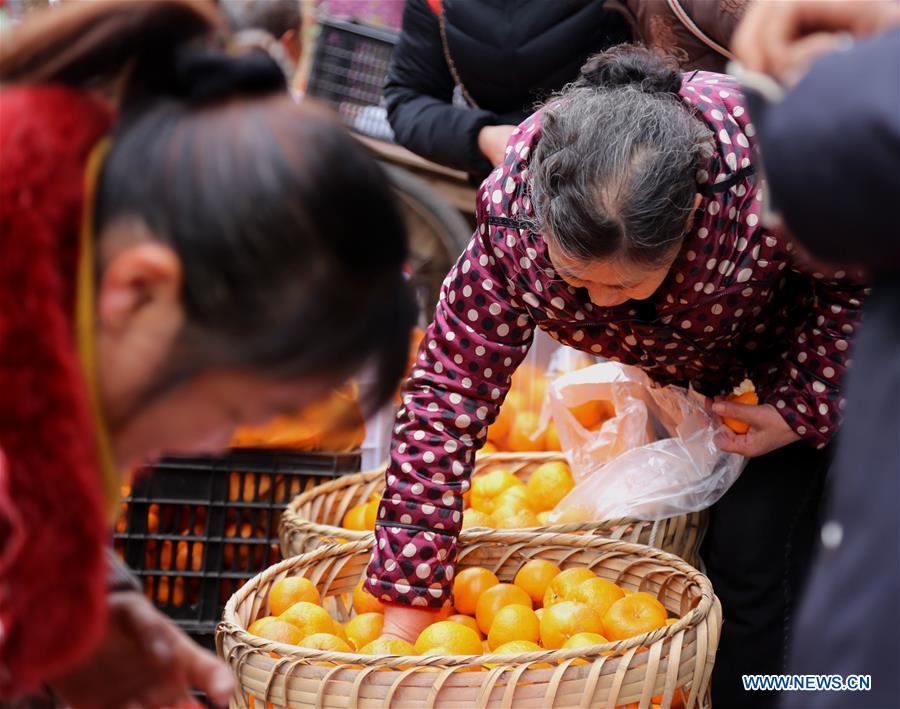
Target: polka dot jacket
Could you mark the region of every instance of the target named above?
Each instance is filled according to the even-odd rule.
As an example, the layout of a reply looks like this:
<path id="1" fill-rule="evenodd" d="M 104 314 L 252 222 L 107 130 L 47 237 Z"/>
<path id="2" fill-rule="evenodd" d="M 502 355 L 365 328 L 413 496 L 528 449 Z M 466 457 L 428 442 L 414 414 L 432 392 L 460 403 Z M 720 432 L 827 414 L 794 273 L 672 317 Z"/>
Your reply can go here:
<path id="1" fill-rule="evenodd" d="M 754 131 L 733 78 L 697 71 L 686 76 L 680 95 L 715 134 L 716 151 L 696 176 L 702 202 L 693 227 L 666 280 L 650 299 L 607 308 L 594 307 L 584 290 L 568 286 L 553 269 L 541 236 L 527 228 L 533 213 L 527 186 L 529 156 L 541 133 L 539 113 L 525 121 L 510 138 L 505 161 L 484 181 L 478 193 L 476 234 L 444 282 L 433 322 L 426 334 L 396 418 L 386 489 L 378 514 L 375 549 L 365 587 L 382 601 L 436 607 L 449 600 L 463 504 L 475 455 L 506 394 L 511 375 L 528 351 L 535 328 L 542 328 L 560 343 L 600 356 L 638 366 L 661 384 L 691 385 L 710 396 L 728 392 L 746 376 L 755 383 L 762 402 L 774 405 L 793 429 L 812 446 L 822 448 L 836 431 L 842 404 L 838 388 L 847 363 L 848 345 L 857 325 L 864 289 L 840 272 L 828 277 L 801 272 L 795 265 L 791 245 L 758 223 L 764 186 L 750 162 Z"/>

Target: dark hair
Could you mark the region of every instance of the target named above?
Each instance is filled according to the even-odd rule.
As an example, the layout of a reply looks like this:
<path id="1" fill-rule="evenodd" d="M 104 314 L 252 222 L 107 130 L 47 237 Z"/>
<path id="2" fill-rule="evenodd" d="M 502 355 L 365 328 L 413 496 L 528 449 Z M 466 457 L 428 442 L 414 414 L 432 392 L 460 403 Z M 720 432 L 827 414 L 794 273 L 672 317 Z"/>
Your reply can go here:
<path id="1" fill-rule="evenodd" d="M 695 178 L 701 159 L 711 153 L 711 133 L 678 96 L 682 76 L 660 56 L 634 45 L 620 45 L 587 59 L 579 79 L 542 107 L 542 132 L 531 161 L 531 187 L 537 227 L 571 258 L 589 260 L 621 255 L 637 263 L 656 266 L 680 244 L 697 188 Z"/>
<path id="2" fill-rule="evenodd" d="M 278 40 L 289 31 L 299 32 L 302 19 L 300 5 L 300 0 L 217 0 L 233 32 L 254 29 L 264 30 Z"/>
<path id="3" fill-rule="evenodd" d="M 366 365 L 376 368 L 377 382 L 368 399 L 375 406 L 391 395 L 406 366 L 410 331 L 415 319 L 414 300 L 402 272 L 406 254 L 405 226 L 385 174 L 377 163 L 325 108 L 309 103 L 298 105 L 285 93 L 285 77 L 270 58 L 261 51 L 233 58 L 215 49 L 214 32 L 221 26 L 207 4 L 182 0 L 132 0 L 128 2 L 87 3 L 52 11 L 47 35 L 29 30 L 34 44 L 0 54 L 0 79 L 59 81 L 84 86 L 98 77 L 112 79 L 110 67 L 130 66 L 111 147 L 101 172 L 96 207 L 97 234 L 118 221 L 137 219 L 177 252 L 183 269 L 183 303 L 188 319 L 162 389 L 206 369 L 244 369 L 275 377 L 348 376 Z M 60 64 L 47 39 L 79 42 L 79 49 Z M 93 33 L 103 40 L 96 45 L 84 39 Z"/>

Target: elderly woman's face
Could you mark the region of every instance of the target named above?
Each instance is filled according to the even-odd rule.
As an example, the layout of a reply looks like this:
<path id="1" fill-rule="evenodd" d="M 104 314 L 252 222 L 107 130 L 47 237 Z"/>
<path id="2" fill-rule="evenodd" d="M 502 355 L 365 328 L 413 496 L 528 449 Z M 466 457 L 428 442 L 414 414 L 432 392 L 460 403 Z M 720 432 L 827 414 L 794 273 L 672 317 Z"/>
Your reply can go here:
<path id="1" fill-rule="evenodd" d="M 549 257 L 560 277 L 572 287 L 586 289 L 593 304 L 603 307 L 610 307 L 619 305 L 629 300 L 643 300 L 649 298 L 660 286 L 665 279 L 678 252 L 678 247 L 672 250 L 671 257 L 658 267 L 652 268 L 619 258 L 588 261 L 572 259 L 561 252 L 549 239 L 547 245 Z"/>

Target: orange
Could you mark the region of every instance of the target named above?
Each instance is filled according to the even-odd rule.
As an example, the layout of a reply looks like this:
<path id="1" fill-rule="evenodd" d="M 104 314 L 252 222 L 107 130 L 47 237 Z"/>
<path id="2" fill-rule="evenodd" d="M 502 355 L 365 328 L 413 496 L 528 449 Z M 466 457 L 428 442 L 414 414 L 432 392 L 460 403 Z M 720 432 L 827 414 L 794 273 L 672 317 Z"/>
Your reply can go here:
<path id="1" fill-rule="evenodd" d="M 493 423 L 488 427 L 487 434 L 488 441 L 493 443 L 501 450 L 505 448 L 508 435 L 518 414 L 524 407 L 524 401 L 521 394 L 511 390 L 507 395 Z"/>
<path id="2" fill-rule="evenodd" d="M 550 511 L 575 487 L 575 482 L 568 465 L 562 461 L 544 463 L 534 471 L 526 483 L 526 491 L 532 508 L 537 511 Z"/>
<path id="3" fill-rule="evenodd" d="M 347 642 L 335 635 L 327 633 L 318 633 L 307 636 L 299 644 L 300 647 L 308 648 L 332 652 L 352 652 L 353 650 Z"/>
<path id="4" fill-rule="evenodd" d="M 393 655 L 410 656 L 416 654 L 413 645 L 399 638 L 389 637 L 384 636 L 371 642 L 359 650 L 360 654 L 375 655 Z"/>
<path id="5" fill-rule="evenodd" d="M 476 455 L 488 455 L 493 453 L 498 452 L 498 447 L 489 441 L 487 441 L 477 453 Z"/>
<path id="6" fill-rule="evenodd" d="M 614 410 L 610 402 L 597 400 L 593 400 L 569 409 L 582 426 L 587 429 L 592 430 L 614 415 Z"/>
<path id="7" fill-rule="evenodd" d="M 581 632 L 572 636 L 563 644 L 562 649 L 582 648 L 598 644 L 604 644 L 609 642 L 605 637 L 597 633 L 589 632 Z M 588 664 L 587 661 L 580 659 L 575 659 L 572 664 L 575 665 L 583 665 Z"/>
<path id="8" fill-rule="evenodd" d="M 586 632 L 600 634 L 604 628 L 601 616 L 586 605 L 570 601 L 561 601 L 545 610 L 540 622 L 540 632 L 542 644 L 545 648 L 552 649 L 560 648 L 568 639 L 577 634 Z"/>
<path id="9" fill-rule="evenodd" d="M 495 499 L 495 513 L 503 508 L 509 511 L 513 511 L 526 510 L 533 511 L 531 502 L 525 485 L 512 485 L 499 494 Z"/>
<path id="10" fill-rule="evenodd" d="M 532 511 L 525 509 L 517 511 L 513 511 L 506 515 L 507 508 L 500 508 L 495 513 L 495 525 L 496 529 L 521 529 L 539 527 L 540 523 L 537 517 Z"/>
<path id="11" fill-rule="evenodd" d="M 481 528 L 494 528 L 494 521 L 490 515 L 472 508 L 463 511 L 462 525 L 462 529 Z"/>
<path id="12" fill-rule="evenodd" d="M 545 449 L 548 451 L 562 451 L 561 443 L 559 437 L 557 428 L 555 422 L 551 420 L 548 424 L 548 426 L 545 432 Z"/>
<path id="13" fill-rule="evenodd" d="M 375 531 L 375 524 L 377 519 L 378 509 L 380 505 L 380 496 L 379 498 L 371 500 L 366 504 L 364 523 L 365 521 L 365 530 L 370 531 Z"/>
<path id="14" fill-rule="evenodd" d="M 203 560 L 203 542 L 196 541 L 189 547 L 188 541 L 178 541 L 176 556 L 176 568 L 180 570 L 186 570 L 188 567 L 188 558 L 190 555 L 190 566 L 192 571 L 198 571 L 202 568 Z"/>
<path id="15" fill-rule="evenodd" d="M 541 605 L 545 593 L 551 582 L 561 571 L 559 567 L 551 561 L 543 559 L 532 559 L 521 567 L 514 578 L 514 583 L 527 593 L 535 604 Z"/>
<path id="16" fill-rule="evenodd" d="M 624 591 L 612 582 L 601 578 L 594 578 L 580 583 L 569 596 L 570 600 L 586 604 L 603 617 L 612 605 L 617 601 L 625 597 Z"/>
<path id="17" fill-rule="evenodd" d="M 542 607 L 535 610 L 535 614 L 536 614 L 540 621 L 542 617 L 545 609 Z"/>
<path id="18" fill-rule="evenodd" d="M 300 630 L 304 637 L 317 633 L 333 633 L 335 623 L 327 612 L 319 606 L 309 602 L 301 601 L 291 606 L 279 616 L 280 619 L 294 625 Z"/>
<path id="19" fill-rule="evenodd" d="M 355 648 L 361 648 L 380 637 L 383 631 L 384 621 L 384 614 L 374 612 L 370 612 L 354 616 L 351 620 L 347 622 L 344 628 L 348 639 Z"/>
<path id="20" fill-rule="evenodd" d="M 498 468 L 489 472 L 473 476 L 471 483 L 471 507 L 486 514 L 491 514 L 497 505 L 498 498 L 505 491 L 511 487 L 519 486 L 524 487 L 524 483 L 507 470 Z"/>
<path id="21" fill-rule="evenodd" d="M 352 596 L 353 607 L 357 614 L 362 614 L 372 612 L 384 612 L 384 606 L 376 597 L 363 588 L 365 577 L 362 577 L 354 589 Z"/>
<path id="22" fill-rule="evenodd" d="M 301 631 L 293 625 L 277 618 L 269 616 L 258 619 L 248 629 L 248 633 L 273 641 L 296 645 L 302 640 L 303 636 Z"/>
<path id="23" fill-rule="evenodd" d="M 596 578 L 595 574 L 586 568 L 579 567 L 564 570 L 554 577 L 546 591 L 543 600 L 543 607 L 548 608 L 562 600 L 566 600 L 580 584 L 592 578 Z"/>
<path id="24" fill-rule="evenodd" d="M 650 632 L 665 625 L 667 618 L 666 610 L 657 598 L 646 592 L 637 592 L 629 595 L 615 602 L 607 611 L 603 618 L 604 635 L 611 640 L 620 640 L 644 633 Z"/>
<path id="25" fill-rule="evenodd" d="M 740 404 L 751 405 L 759 405 L 759 400 L 754 385 L 750 380 L 745 379 L 732 393 L 726 397 L 726 401 Z M 727 417 L 723 417 L 723 423 L 736 433 L 741 434 L 746 434 L 751 426 L 745 422 Z"/>
<path id="26" fill-rule="evenodd" d="M 452 655 L 474 655 L 481 654 L 482 648 L 481 640 L 478 633 L 463 624 L 451 621 L 441 621 L 430 625 L 423 630 L 418 637 L 414 646 L 415 652 L 421 654 L 431 649 L 439 647 L 445 648 Z"/>
<path id="27" fill-rule="evenodd" d="M 520 604 L 532 609 L 532 602 L 530 596 L 523 590 L 514 584 L 500 583 L 485 590 L 480 596 L 477 603 L 475 614 L 476 620 L 481 631 L 486 634 L 489 632 L 495 616 L 500 609 L 509 605 Z"/>
<path id="28" fill-rule="evenodd" d="M 498 577 L 492 572 L 482 567 L 469 567 L 458 572 L 455 577 L 453 587 L 454 604 L 457 611 L 462 614 L 471 615 L 475 614 L 478 600 L 485 591 L 499 583 Z"/>
<path id="29" fill-rule="evenodd" d="M 333 634 L 340 638 L 349 644 L 350 642 L 344 627 L 340 622 L 333 618 L 334 633 Z"/>
<path id="30" fill-rule="evenodd" d="M 435 614 L 433 622 L 443 621 L 448 619 L 453 613 L 454 608 L 452 604 L 448 603 L 439 609 L 439 611 Z"/>
<path id="31" fill-rule="evenodd" d="M 454 614 L 446 617 L 446 621 L 459 623 L 474 630 L 481 638 L 481 632 L 474 617 L 463 614 Z"/>
<path id="32" fill-rule="evenodd" d="M 669 705 L 670 709 L 680 709 L 684 706 L 685 698 L 684 690 L 681 688 L 676 688 L 673 693 L 671 704 Z M 661 705 L 663 700 L 663 693 L 651 697 L 651 701 L 652 705 Z"/>
<path id="33" fill-rule="evenodd" d="M 679 618 L 668 618 L 665 624 L 667 627 L 673 625 L 681 619 Z"/>
<path id="34" fill-rule="evenodd" d="M 366 531 L 366 522 L 365 518 L 367 506 L 367 503 L 360 503 L 350 508 L 345 514 L 341 525 L 343 528 L 355 531 Z"/>
<path id="35" fill-rule="evenodd" d="M 539 512 L 536 517 L 541 526 L 547 526 L 551 524 L 551 518 L 550 520 L 551 511 L 545 511 L 543 512 Z"/>
<path id="36" fill-rule="evenodd" d="M 543 650 L 537 643 L 524 640 L 514 640 L 501 645 L 491 652 L 491 654 L 516 654 L 532 652 L 539 652 Z M 531 663 L 528 668 L 535 669 L 546 669 L 552 666 L 548 663 Z M 499 666 L 499 664 L 488 663 L 484 667 L 491 668 Z"/>
<path id="37" fill-rule="evenodd" d="M 540 637 L 540 621 L 530 606 L 512 604 L 500 608 L 496 613 L 491 624 L 488 636 L 488 645 L 494 649 L 508 642 L 516 640 L 522 640 L 537 642 Z"/>
<path id="38" fill-rule="evenodd" d="M 509 449 L 513 451 L 528 452 L 544 450 L 544 437 L 541 430 L 539 414 L 524 410 L 517 415 L 508 435 L 507 442 Z"/>
<path id="39" fill-rule="evenodd" d="M 304 601 L 320 605 L 320 595 L 314 584 L 309 580 L 301 576 L 285 577 L 274 584 L 269 594 L 269 611 L 274 616 L 279 616 L 291 606 L 299 602 Z"/>
<path id="40" fill-rule="evenodd" d="M 585 647 L 600 644 L 605 644 L 609 642 L 603 635 L 595 632 L 579 632 L 569 638 L 562 646 L 563 649 L 568 649 Z"/>

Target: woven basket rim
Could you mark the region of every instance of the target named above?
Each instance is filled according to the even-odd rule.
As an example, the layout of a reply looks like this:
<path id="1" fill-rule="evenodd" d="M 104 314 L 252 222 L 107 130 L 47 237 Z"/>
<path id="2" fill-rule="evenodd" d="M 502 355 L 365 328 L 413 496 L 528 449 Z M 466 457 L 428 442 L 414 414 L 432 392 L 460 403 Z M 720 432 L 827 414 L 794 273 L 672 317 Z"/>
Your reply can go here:
<path id="1" fill-rule="evenodd" d="M 594 536 L 553 533 L 475 530 L 464 541 L 469 543 L 488 542 L 515 544 L 525 541 L 534 546 L 564 546 L 576 549 L 595 549 L 599 551 L 627 554 L 662 563 L 685 575 L 691 583 L 699 587 L 699 602 L 675 623 L 650 632 L 622 640 L 579 648 L 546 650 L 515 654 L 443 655 L 422 656 L 372 655 L 315 650 L 267 640 L 251 634 L 237 622 L 236 605 L 244 601 L 259 585 L 282 572 L 300 566 L 309 566 L 326 559 L 370 551 L 374 545 L 374 535 L 369 531 L 367 539 L 351 542 L 326 544 L 306 553 L 286 559 L 270 567 L 246 582 L 228 601 L 216 633 L 226 633 L 252 648 L 265 652 L 277 652 L 284 660 L 311 660 L 369 667 L 394 668 L 472 665 L 500 665 L 581 659 L 596 659 L 604 655 L 622 656 L 635 654 L 639 648 L 651 645 L 665 638 L 675 638 L 709 617 L 716 601 L 711 583 L 703 574 L 676 555 L 649 546 Z"/>
<path id="2" fill-rule="evenodd" d="M 362 541 L 373 532 L 352 530 L 307 519 L 299 513 L 299 509 L 317 497 L 377 479 L 386 473 L 387 463 L 377 468 L 348 475 L 318 485 L 297 495 L 283 510 L 279 533 L 283 537 L 285 531 L 312 533 L 325 537 L 338 537 L 352 541 Z M 563 534 L 589 531 L 615 526 L 652 523 L 652 521 L 631 517 L 624 517 L 616 519 L 556 524 L 525 528 L 530 533 L 558 533 Z M 509 461 L 541 461 L 548 462 L 563 461 L 568 463 L 566 456 L 560 452 L 504 452 L 486 454 L 478 458 L 477 465 L 481 466 Z M 485 531 L 501 531 L 485 528 L 474 528 L 460 531 L 459 539 L 471 539 L 480 535 Z M 702 511 L 680 516 L 702 515 Z"/>

